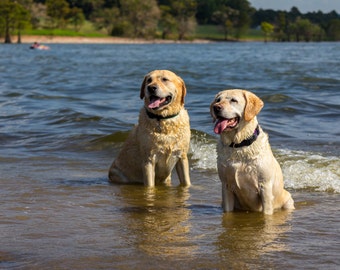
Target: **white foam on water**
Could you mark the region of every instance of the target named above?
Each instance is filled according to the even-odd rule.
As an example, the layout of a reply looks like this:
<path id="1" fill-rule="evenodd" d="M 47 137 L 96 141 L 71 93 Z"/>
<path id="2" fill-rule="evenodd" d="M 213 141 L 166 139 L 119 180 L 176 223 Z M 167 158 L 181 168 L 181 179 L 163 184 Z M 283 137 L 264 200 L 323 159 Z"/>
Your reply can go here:
<path id="1" fill-rule="evenodd" d="M 339 157 L 331 156 L 325 156 L 319 153 L 315 153 L 309 152 L 280 149 L 275 152 L 282 169 L 285 181 L 285 186 L 295 189 L 312 188 L 318 191 L 330 191 L 340 193 L 340 161 Z"/>
<path id="2" fill-rule="evenodd" d="M 213 138 L 205 133 L 196 133 L 194 132 L 191 138 L 189 155 L 191 156 L 191 168 L 198 170 L 213 170 L 217 171 L 217 167 L 216 162 L 217 158 L 217 154 L 216 150 L 217 140 Z"/>
<path id="3" fill-rule="evenodd" d="M 281 166 L 284 178 L 285 187 L 295 189 L 312 189 L 318 191 L 323 191 L 340 193 L 340 158 L 335 156 L 328 156 L 321 153 L 317 153 L 284 149 L 273 149 L 274 154 Z M 217 139 L 210 136 L 204 133 L 194 133 L 191 140 L 190 152 L 189 153 L 191 161 L 191 167 L 193 170 L 204 171 L 213 171 L 217 173 L 217 167 L 216 162 L 217 156 L 216 149 Z"/>

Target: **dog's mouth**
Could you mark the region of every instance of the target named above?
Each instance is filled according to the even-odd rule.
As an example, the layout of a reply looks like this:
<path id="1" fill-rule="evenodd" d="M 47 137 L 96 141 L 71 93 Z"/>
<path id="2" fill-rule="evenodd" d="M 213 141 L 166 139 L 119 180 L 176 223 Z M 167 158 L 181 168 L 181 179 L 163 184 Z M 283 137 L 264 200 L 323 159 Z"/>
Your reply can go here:
<path id="1" fill-rule="evenodd" d="M 240 119 L 239 117 L 236 117 L 228 119 L 226 118 L 218 118 L 214 128 L 214 132 L 217 134 L 221 134 L 224 131 L 230 131 L 235 128 L 238 124 Z"/>
<path id="2" fill-rule="evenodd" d="M 148 108 L 156 110 L 161 108 L 169 104 L 172 100 L 172 96 L 163 97 L 159 97 L 155 95 L 151 95 L 149 99 L 150 101 L 149 105 L 148 103 Z"/>

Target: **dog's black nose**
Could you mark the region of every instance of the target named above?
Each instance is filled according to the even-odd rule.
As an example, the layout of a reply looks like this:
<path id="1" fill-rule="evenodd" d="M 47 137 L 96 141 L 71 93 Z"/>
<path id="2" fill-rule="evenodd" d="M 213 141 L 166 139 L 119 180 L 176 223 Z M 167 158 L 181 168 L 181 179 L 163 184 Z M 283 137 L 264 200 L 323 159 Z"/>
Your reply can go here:
<path id="1" fill-rule="evenodd" d="M 156 86 L 151 85 L 147 87 L 148 91 L 150 94 L 154 94 L 156 92 L 157 88 Z"/>
<path id="2" fill-rule="evenodd" d="M 222 111 L 222 106 L 218 105 L 214 105 L 213 107 L 215 114 L 217 114 Z"/>

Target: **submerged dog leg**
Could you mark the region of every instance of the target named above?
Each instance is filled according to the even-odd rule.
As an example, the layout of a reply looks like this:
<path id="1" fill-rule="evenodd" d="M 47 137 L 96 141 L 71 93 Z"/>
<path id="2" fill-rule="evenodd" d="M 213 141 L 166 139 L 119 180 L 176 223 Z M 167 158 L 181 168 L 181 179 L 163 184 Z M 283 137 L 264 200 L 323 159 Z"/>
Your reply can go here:
<path id="1" fill-rule="evenodd" d="M 260 193 L 263 209 L 263 213 L 268 215 L 272 215 L 274 210 L 273 205 L 273 201 L 274 197 L 272 191 L 272 187 L 271 183 L 274 181 L 268 181 L 268 182 L 264 184 L 262 182 L 260 185 Z"/>
<path id="2" fill-rule="evenodd" d="M 148 162 L 144 165 L 143 170 L 143 177 L 144 185 L 150 187 L 154 187 L 155 185 L 155 169 L 154 165 L 150 162 Z"/>
<path id="3" fill-rule="evenodd" d="M 234 195 L 231 191 L 227 189 L 227 184 L 223 182 L 222 185 L 222 203 L 223 211 L 226 212 L 230 212 L 234 210 Z"/>
<path id="4" fill-rule="evenodd" d="M 180 158 L 178 162 L 176 164 L 176 169 L 181 185 L 185 186 L 189 186 L 191 185 L 189 171 L 189 163 L 187 158 L 186 156 L 181 158 Z"/>

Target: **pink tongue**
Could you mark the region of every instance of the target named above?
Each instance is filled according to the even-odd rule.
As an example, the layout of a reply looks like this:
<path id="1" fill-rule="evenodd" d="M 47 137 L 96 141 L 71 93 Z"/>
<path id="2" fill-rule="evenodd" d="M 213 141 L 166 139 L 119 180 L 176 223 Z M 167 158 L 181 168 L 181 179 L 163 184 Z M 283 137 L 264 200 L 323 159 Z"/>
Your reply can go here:
<path id="1" fill-rule="evenodd" d="M 162 98 L 155 98 L 151 100 L 150 101 L 150 102 L 148 106 L 148 107 L 152 109 L 160 107 L 161 103 L 165 100 L 164 98 L 160 99 Z"/>
<path id="2" fill-rule="evenodd" d="M 214 130 L 215 133 L 217 134 L 221 134 L 225 129 L 234 124 L 235 120 L 233 119 L 227 120 L 229 119 L 219 119 L 215 125 Z"/>

